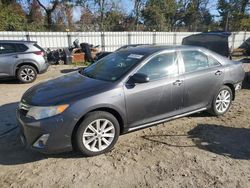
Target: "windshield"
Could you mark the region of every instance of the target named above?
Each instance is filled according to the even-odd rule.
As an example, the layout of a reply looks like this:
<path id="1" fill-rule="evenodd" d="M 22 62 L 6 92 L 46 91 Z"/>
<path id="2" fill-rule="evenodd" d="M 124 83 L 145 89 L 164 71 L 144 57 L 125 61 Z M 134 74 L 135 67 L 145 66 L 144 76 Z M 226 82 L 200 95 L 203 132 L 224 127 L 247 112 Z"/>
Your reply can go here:
<path id="1" fill-rule="evenodd" d="M 83 75 L 92 78 L 107 81 L 115 81 L 119 79 L 129 71 L 136 65 L 144 59 L 144 55 L 138 54 L 134 54 L 130 52 L 126 51 L 122 51 L 120 52 L 116 52 L 109 55 L 101 59 L 95 63 L 88 67 L 83 70 Z"/>

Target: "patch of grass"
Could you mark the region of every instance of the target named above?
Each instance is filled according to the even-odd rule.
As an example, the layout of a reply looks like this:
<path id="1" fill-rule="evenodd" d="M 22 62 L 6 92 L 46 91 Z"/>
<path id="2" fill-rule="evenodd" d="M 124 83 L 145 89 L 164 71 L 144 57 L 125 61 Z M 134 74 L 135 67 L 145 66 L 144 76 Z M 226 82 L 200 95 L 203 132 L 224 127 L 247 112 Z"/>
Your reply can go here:
<path id="1" fill-rule="evenodd" d="M 78 66 L 76 67 L 82 66 L 86 67 L 90 65 L 92 63 L 88 62 L 72 62 L 73 67 L 74 66 Z"/>

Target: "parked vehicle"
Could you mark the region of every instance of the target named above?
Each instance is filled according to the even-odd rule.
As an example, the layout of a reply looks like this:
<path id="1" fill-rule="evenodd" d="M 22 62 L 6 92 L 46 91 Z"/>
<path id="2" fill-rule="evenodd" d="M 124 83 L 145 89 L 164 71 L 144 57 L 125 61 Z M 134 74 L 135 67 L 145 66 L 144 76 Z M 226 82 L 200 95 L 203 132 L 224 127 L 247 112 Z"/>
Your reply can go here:
<path id="1" fill-rule="evenodd" d="M 29 83 L 33 82 L 36 78 L 38 73 L 43 73 L 47 70 L 49 65 L 48 64 L 46 60 L 45 52 L 44 51 L 36 42 L 32 41 L 18 41 L 4 40 L 0 40 L 0 77 L 15 77 L 22 83 Z"/>
<path id="2" fill-rule="evenodd" d="M 87 156 L 99 155 L 108 151 L 115 145 L 119 135 L 147 127 L 170 120 L 206 110 L 217 116 L 225 114 L 229 109 L 237 91 L 241 88 L 241 84 L 244 77 L 244 71 L 241 63 L 232 61 L 201 47 L 179 46 L 141 46 L 112 53 L 84 69 L 32 87 L 23 95 L 17 110 L 17 119 L 21 129 L 21 139 L 28 147 L 44 153 L 53 153 L 77 149 Z"/>
<path id="3" fill-rule="evenodd" d="M 230 57 L 231 54 L 228 42 L 228 37 L 232 34 L 228 32 L 204 32 L 206 33 L 202 33 L 191 35 L 187 37 L 183 38 L 182 43 L 184 45 L 188 45 L 204 47 L 217 53 L 221 55 L 226 57 Z"/>
<path id="4" fill-rule="evenodd" d="M 242 43 L 239 47 L 240 48 L 238 48 L 233 51 L 233 55 L 238 56 L 250 56 L 250 37 Z"/>

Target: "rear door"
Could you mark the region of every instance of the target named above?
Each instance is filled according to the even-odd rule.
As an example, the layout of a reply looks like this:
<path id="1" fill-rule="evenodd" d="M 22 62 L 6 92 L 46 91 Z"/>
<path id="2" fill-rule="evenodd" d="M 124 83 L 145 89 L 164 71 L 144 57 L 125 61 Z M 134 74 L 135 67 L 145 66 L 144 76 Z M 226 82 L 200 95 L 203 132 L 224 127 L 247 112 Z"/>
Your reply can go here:
<path id="1" fill-rule="evenodd" d="M 170 52 L 157 55 L 151 59 L 141 68 L 136 73 L 146 74 L 150 80 L 148 83 L 138 84 L 132 87 L 129 85 L 125 85 L 124 90 L 126 98 L 126 104 L 128 121 L 131 128 L 132 127 L 148 123 L 163 119 L 178 113 L 178 109 L 180 109 L 182 104 L 183 89 L 183 85 L 179 84 L 175 84 L 178 79 L 178 60 L 175 52 Z"/>
<path id="2" fill-rule="evenodd" d="M 182 61 L 184 68 L 184 74 L 182 75 L 184 84 L 184 101 L 183 110 L 186 112 L 196 110 L 207 107 L 211 103 L 213 98 L 215 94 L 219 89 L 223 83 L 224 73 L 224 68 L 216 59 L 211 56 L 207 55 L 203 52 L 199 50 L 181 50 Z"/>
<path id="3" fill-rule="evenodd" d="M 0 43 L 0 76 L 13 76 L 14 72 L 14 66 L 18 58 L 17 52 L 16 51 L 16 47 L 14 43 Z"/>

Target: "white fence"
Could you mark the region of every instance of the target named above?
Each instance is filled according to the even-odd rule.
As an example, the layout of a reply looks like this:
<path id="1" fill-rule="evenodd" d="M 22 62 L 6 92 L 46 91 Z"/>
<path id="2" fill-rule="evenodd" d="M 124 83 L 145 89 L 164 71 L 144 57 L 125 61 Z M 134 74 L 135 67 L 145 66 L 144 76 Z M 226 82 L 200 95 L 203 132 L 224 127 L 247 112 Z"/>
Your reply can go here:
<path id="1" fill-rule="evenodd" d="M 0 40 L 26 40 L 37 41 L 39 45 L 45 48 L 58 48 L 67 47 L 72 44 L 72 43 L 77 37 L 80 42 L 85 42 L 96 45 L 100 45 L 102 48 L 102 50 L 113 51 L 123 45 L 132 44 L 158 44 L 173 45 L 177 45 L 181 44 L 183 38 L 190 35 L 195 34 L 194 32 L 0 32 Z M 250 36 L 250 32 L 235 32 L 230 36 L 229 41 L 229 48 L 235 48 L 239 47 L 242 43 L 244 41 Z"/>

